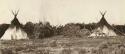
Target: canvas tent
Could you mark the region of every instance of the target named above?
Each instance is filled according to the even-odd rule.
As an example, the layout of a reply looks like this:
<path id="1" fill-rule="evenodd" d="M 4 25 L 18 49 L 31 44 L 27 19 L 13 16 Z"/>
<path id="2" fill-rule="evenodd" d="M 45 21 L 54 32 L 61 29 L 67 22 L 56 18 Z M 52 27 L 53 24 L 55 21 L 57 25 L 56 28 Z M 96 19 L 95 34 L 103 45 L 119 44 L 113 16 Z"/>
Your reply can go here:
<path id="1" fill-rule="evenodd" d="M 18 10 L 17 12 L 13 12 L 12 10 L 12 12 L 14 16 L 14 18 L 11 22 L 11 23 L 8 28 L 5 32 L 1 38 L 3 40 L 15 40 L 24 39 L 28 39 L 27 34 L 22 28 L 20 23 L 17 18 Z"/>
<path id="2" fill-rule="evenodd" d="M 106 20 L 104 16 L 105 16 L 106 12 L 102 13 L 103 12 L 100 12 L 102 16 L 101 20 L 97 23 L 97 25 L 96 29 L 93 30 L 91 35 L 88 37 L 92 37 L 95 36 L 93 37 L 98 36 L 115 36 L 122 35 L 122 33 L 110 25 Z"/>

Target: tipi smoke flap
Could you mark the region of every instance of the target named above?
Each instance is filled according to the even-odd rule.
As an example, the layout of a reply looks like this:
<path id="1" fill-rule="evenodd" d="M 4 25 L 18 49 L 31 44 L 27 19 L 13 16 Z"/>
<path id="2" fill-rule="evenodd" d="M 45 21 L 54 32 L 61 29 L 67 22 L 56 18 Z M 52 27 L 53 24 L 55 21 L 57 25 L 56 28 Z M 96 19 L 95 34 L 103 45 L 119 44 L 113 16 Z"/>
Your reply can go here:
<path id="1" fill-rule="evenodd" d="M 106 13 L 107 12 L 101 13 L 103 12 L 100 12 L 102 16 L 101 20 L 97 23 L 97 27 L 98 28 L 94 29 L 92 33 L 89 37 L 102 36 L 118 36 L 121 35 L 119 36 L 124 35 L 122 33 L 110 25 L 106 20 L 104 16 Z"/>
<path id="2" fill-rule="evenodd" d="M 28 39 L 27 34 L 22 28 L 20 23 L 17 18 L 17 16 L 19 11 L 15 12 L 17 11 L 13 12 L 12 10 L 13 16 L 14 14 L 14 19 L 12 20 L 10 25 L 1 38 L 3 40 L 15 40 L 24 39 Z"/>

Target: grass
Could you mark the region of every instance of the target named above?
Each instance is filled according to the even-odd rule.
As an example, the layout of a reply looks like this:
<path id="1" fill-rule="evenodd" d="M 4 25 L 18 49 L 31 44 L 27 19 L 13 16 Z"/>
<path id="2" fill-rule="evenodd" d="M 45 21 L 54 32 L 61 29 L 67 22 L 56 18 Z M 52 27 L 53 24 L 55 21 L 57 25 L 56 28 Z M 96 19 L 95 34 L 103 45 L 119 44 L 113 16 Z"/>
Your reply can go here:
<path id="1" fill-rule="evenodd" d="M 5 41 L 1 40 L 0 43 L 0 54 L 125 54 L 125 40 L 124 40 L 125 38 L 124 37 L 108 38 L 94 38 L 96 39 L 84 37 L 85 38 L 68 38 L 60 36 L 56 37 L 54 37 L 42 39 L 43 40 L 38 39 L 30 40 L 13 40 L 9 41 L 5 40 L 7 41 L 3 40 Z"/>

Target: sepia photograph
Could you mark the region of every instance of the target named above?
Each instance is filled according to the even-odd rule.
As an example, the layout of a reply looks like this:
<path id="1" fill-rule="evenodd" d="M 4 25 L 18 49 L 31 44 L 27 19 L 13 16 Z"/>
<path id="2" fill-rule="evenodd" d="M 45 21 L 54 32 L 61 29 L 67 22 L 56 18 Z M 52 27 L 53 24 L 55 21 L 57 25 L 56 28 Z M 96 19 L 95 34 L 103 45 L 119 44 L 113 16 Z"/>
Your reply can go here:
<path id="1" fill-rule="evenodd" d="M 125 0 L 0 0 L 0 54 L 125 54 L 125 5 Z"/>

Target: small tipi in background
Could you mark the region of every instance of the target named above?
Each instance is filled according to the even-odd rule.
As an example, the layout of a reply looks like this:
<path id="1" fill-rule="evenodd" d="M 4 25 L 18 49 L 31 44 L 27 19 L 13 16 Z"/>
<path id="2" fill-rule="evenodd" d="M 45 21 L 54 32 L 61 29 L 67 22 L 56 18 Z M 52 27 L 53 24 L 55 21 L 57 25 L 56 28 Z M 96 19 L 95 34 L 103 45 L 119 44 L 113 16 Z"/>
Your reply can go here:
<path id="1" fill-rule="evenodd" d="M 121 32 L 111 26 L 106 20 L 104 16 L 105 16 L 106 12 L 102 13 L 103 12 L 100 12 L 102 16 L 101 20 L 97 23 L 97 28 L 93 30 L 92 34 L 88 37 L 102 36 L 118 36 L 123 34 L 121 33 L 119 33 Z M 115 31 L 116 30 L 118 31 Z"/>
<path id="2" fill-rule="evenodd" d="M 24 39 L 28 39 L 27 34 L 22 28 L 22 27 L 19 21 L 18 21 L 17 17 L 19 10 L 16 12 L 17 11 L 13 12 L 12 10 L 13 16 L 14 14 L 14 19 L 12 20 L 10 25 L 1 38 L 3 40 L 15 40 Z"/>

